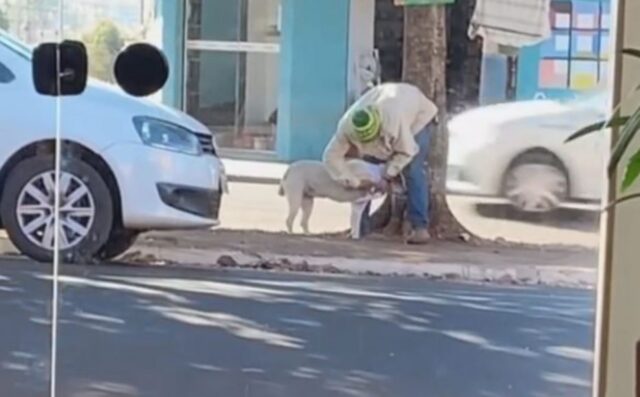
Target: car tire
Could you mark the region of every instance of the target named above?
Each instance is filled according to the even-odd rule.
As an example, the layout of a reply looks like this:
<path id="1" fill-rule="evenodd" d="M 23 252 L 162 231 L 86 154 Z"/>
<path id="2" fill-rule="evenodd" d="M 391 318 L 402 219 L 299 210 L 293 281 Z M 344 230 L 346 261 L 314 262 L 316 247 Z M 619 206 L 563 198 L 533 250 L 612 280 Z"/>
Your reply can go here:
<path id="1" fill-rule="evenodd" d="M 54 158 L 51 154 L 24 159 L 12 169 L 6 181 L 0 203 L 0 213 L 5 228 L 12 242 L 21 253 L 38 261 L 50 263 L 53 259 L 53 203 L 54 197 L 52 188 L 55 178 Z M 107 241 L 113 225 L 114 207 L 111 193 L 106 183 L 97 171 L 81 159 L 65 157 L 60 182 L 67 190 L 61 195 L 60 228 L 61 232 L 60 249 L 60 259 L 68 263 L 84 263 L 93 261 L 97 254 Z"/>
<path id="2" fill-rule="evenodd" d="M 110 260 L 119 257 L 131 248 L 135 243 L 140 233 L 138 231 L 134 231 L 117 227 L 112 230 L 111 236 L 99 252 L 97 257 L 101 260 Z"/>
<path id="3" fill-rule="evenodd" d="M 560 160 L 550 152 L 544 151 L 531 151 L 518 156 L 510 165 L 504 176 L 502 184 L 502 193 L 510 202 L 513 207 L 520 212 L 529 214 L 536 213 L 547 213 L 554 210 L 570 196 L 570 185 L 568 173 Z"/>

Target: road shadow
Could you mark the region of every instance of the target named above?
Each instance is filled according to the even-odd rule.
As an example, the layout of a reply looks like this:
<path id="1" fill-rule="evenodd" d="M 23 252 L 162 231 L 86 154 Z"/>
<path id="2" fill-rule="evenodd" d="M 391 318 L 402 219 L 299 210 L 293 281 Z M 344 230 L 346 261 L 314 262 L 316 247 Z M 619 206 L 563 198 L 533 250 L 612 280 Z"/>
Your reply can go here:
<path id="1" fill-rule="evenodd" d="M 426 282 L 422 279 L 325 276 L 245 271 L 209 272 L 164 269 L 82 268 L 67 267 L 62 292 L 66 305 L 61 312 L 59 385 L 62 395 L 173 397 L 177 395 L 282 396 L 332 396 L 359 397 L 432 395 L 505 397 L 522 396 L 589 396 L 594 296 L 583 291 L 477 286 Z"/>
<path id="2" fill-rule="evenodd" d="M 51 266 L 33 264 L 25 260 L 1 256 L 0 261 L 0 328 L 2 332 L 0 343 L 0 396 L 40 397 L 48 394 L 50 381 L 51 333 L 51 312 L 52 282 L 43 277 Z"/>
<path id="3" fill-rule="evenodd" d="M 526 213 L 519 211 L 508 204 L 486 203 L 475 204 L 475 211 L 481 216 L 488 218 L 528 223 L 552 227 L 560 229 L 590 232 L 599 230 L 600 212 L 595 210 L 578 209 L 570 208 L 562 208 L 546 213 Z"/>

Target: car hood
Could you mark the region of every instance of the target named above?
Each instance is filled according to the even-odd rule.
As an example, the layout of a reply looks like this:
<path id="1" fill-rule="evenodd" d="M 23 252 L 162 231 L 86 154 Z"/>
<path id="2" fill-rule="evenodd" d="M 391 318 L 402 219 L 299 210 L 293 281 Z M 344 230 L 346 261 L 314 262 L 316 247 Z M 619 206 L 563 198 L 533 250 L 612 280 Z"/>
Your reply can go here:
<path id="1" fill-rule="evenodd" d="M 155 102 L 149 99 L 133 97 L 125 92 L 116 85 L 108 84 L 94 79 L 90 79 L 87 85 L 85 92 L 79 96 L 68 98 L 78 105 L 84 104 L 103 107 L 107 110 L 111 110 L 120 114 L 125 113 L 126 117 L 144 116 L 158 118 L 184 127 L 192 131 L 200 133 L 210 133 L 209 129 L 197 120 L 183 112 Z"/>
<path id="2" fill-rule="evenodd" d="M 547 100 L 533 100 L 501 104 L 479 107 L 462 113 L 452 118 L 450 127 L 456 128 L 462 124 L 471 125 L 498 125 L 531 117 L 537 117 L 548 116 L 568 111 L 571 107 L 560 102 Z"/>

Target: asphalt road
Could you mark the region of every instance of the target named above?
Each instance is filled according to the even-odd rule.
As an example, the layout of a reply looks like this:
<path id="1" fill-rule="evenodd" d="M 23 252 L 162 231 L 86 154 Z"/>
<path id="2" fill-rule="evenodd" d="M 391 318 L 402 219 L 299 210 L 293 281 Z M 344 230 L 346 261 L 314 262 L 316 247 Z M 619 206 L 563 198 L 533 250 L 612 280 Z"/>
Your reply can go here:
<path id="1" fill-rule="evenodd" d="M 235 396 L 250 397 L 291 396 L 338 396 L 353 397 L 386 396 L 497 397 L 590 396 L 591 356 L 594 299 L 593 292 L 542 288 L 511 288 L 430 282 L 415 278 L 360 278 L 230 271 L 216 272 L 120 267 L 63 267 L 57 395 L 67 397 L 164 397 Z M 3 332 L 0 347 L 0 395 L 15 397 L 48 397 L 50 291 L 49 267 L 12 259 L 0 260 L 0 315 Z"/>

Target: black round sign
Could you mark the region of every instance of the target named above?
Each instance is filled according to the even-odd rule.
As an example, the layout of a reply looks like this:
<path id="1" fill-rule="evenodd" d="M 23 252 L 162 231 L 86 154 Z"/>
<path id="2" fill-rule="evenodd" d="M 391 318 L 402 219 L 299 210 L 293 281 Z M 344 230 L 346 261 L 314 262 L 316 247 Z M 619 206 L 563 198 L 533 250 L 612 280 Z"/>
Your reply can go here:
<path id="1" fill-rule="evenodd" d="M 125 48 L 117 57 L 114 68 L 114 73 L 117 83 L 128 93 L 133 96 L 142 97 L 151 95 L 159 91 L 167 81 L 169 76 L 169 65 L 166 56 L 157 48 L 152 45 L 145 43 L 136 43 Z"/>

